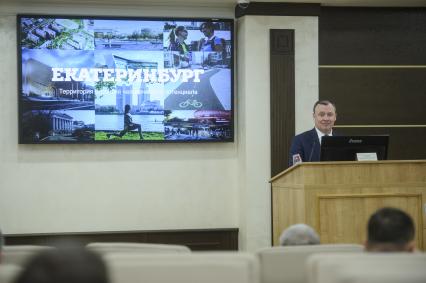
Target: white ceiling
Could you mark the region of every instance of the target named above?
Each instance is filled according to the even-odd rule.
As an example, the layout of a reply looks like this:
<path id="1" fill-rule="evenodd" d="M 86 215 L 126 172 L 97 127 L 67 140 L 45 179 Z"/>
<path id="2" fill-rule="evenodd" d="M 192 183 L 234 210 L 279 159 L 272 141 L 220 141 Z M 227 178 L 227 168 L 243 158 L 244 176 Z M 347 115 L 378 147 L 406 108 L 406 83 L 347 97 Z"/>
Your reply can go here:
<path id="1" fill-rule="evenodd" d="M 37 4 L 93 4 L 118 5 L 122 6 L 133 5 L 152 5 L 159 6 L 167 5 L 180 6 L 178 5 L 187 6 L 222 6 L 233 7 L 237 4 L 238 0 L 0 0 L 0 2 L 5 3 Z M 286 1 L 278 0 L 256 0 L 256 2 L 275 2 L 298 3 L 320 3 L 325 6 L 366 6 L 389 7 L 426 7 L 426 0 L 284 0 Z"/>

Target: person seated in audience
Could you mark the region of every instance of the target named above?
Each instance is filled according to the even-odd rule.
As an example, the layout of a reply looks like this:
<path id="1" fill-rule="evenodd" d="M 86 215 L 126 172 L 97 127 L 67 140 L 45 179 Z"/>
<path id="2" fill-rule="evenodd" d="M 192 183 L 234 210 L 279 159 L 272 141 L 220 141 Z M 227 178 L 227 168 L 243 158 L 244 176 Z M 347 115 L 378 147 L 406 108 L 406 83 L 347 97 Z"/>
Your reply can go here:
<path id="1" fill-rule="evenodd" d="M 415 227 L 412 218 L 406 213 L 400 209 L 385 207 L 375 212 L 369 219 L 367 229 L 367 240 L 365 244 L 365 250 L 368 252 L 413 252 L 415 249 L 414 235 L 415 237 Z"/>
<path id="2" fill-rule="evenodd" d="M 27 262 L 23 270 L 16 278 L 14 283 L 108 283 L 107 268 L 100 256 L 82 247 L 64 247 L 61 248 L 43 251 L 37 254 Z"/>
<path id="3" fill-rule="evenodd" d="M 296 224 L 289 227 L 283 231 L 280 237 L 279 241 L 281 246 L 306 245 L 313 245 L 320 244 L 320 239 L 318 235 L 313 228 L 305 224 Z"/>

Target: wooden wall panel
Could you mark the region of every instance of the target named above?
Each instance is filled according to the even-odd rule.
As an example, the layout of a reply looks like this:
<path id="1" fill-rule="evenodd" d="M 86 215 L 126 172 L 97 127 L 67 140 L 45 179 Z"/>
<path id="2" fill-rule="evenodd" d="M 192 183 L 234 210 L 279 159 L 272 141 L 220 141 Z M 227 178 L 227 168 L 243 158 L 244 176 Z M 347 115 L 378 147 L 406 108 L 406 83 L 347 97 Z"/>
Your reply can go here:
<path id="1" fill-rule="evenodd" d="M 426 148 L 424 144 L 426 136 L 426 54 L 423 50 L 426 45 L 426 8 L 380 8 L 322 7 L 319 22 L 319 56 L 320 60 L 319 79 L 319 98 L 333 100 L 337 106 L 337 124 L 336 132 L 343 134 L 390 134 L 389 159 L 426 159 Z M 345 126 L 358 126 L 351 128 Z"/>
<path id="2" fill-rule="evenodd" d="M 415 240 L 417 248 L 423 246 L 422 200 L 422 194 L 403 193 L 385 194 L 372 194 L 364 193 L 364 194 L 328 195 L 323 197 L 320 193 L 318 197 L 319 219 L 318 229 L 321 236 L 321 242 L 325 244 L 332 243 L 362 243 L 366 240 L 367 228 L 366 224 L 373 213 L 378 209 L 382 207 L 395 207 L 403 210 L 411 216 L 416 228 L 416 235 Z M 346 221 L 349 219 L 353 221 Z"/>
<path id="3" fill-rule="evenodd" d="M 291 140 L 295 133 L 295 71 L 294 38 L 294 30 L 280 30 L 272 29 L 270 32 L 270 96 L 271 143 L 271 176 L 274 176 L 288 167 L 288 150 L 291 144 Z"/>
<path id="4" fill-rule="evenodd" d="M 426 65 L 426 54 L 424 50 L 426 43 L 426 8 L 354 8 L 322 7 L 319 24 L 319 51 L 320 65 L 402 65 Z"/>
<path id="5" fill-rule="evenodd" d="M 67 233 L 24 234 L 18 235 L 5 235 L 5 241 L 7 245 L 54 245 L 59 241 L 76 241 L 84 245 L 93 242 L 124 242 L 174 244 L 187 246 L 192 250 L 238 250 L 238 228 L 230 228 L 228 229 L 183 230 L 147 231 L 108 232 Z"/>
<path id="6" fill-rule="evenodd" d="M 320 88 L 319 93 L 321 98 L 328 98 L 336 103 L 338 115 L 338 124 L 353 124 L 419 124 L 426 125 L 426 68 L 320 68 L 319 73 Z"/>
<path id="7" fill-rule="evenodd" d="M 238 4 L 235 7 L 235 14 L 236 18 L 238 18 L 247 15 L 257 15 L 280 16 L 318 16 L 320 13 L 320 3 L 289 3 L 267 2 L 251 2 L 247 5 L 243 4 L 242 5 Z"/>
<path id="8" fill-rule="evenodd" d="M 386 134 L 390 135 L 388 153 L 388 160 L 407 160 L 426 159 L 426 127 L 354 127 L 356 128 L 348 127 L 342 127 L 338 126 L 334 130 L 341 135 L 375 135 Z"/>

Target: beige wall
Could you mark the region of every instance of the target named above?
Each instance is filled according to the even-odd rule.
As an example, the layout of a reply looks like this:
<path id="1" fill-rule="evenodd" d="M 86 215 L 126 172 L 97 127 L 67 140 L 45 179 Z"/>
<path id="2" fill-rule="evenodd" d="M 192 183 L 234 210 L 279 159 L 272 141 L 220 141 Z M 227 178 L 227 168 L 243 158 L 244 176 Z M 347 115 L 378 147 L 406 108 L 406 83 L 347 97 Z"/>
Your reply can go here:
<path id="1" fill-rule="evenodd" d="M 17 145 L 17 76 L 15 12 L 40 13 L 95 14 L 133 16 L 173 15 L 178 16 L 208 16 L 233 17 L 233 12 L 225 9 L 219 10 L 200 9 L 196 10 L 160 7 L 104 7 L 93 9 L 89 7 L 25 7 L 1 7 L 0 26 L 0 63 L 0 83 L 2 91 L 0 118 L 2 122 L 0 137 L 1 144 L 0 151 L 0 222 L 5 233 L 124 230 L 177 229 L 231 227 L 238 227 L 238 210 L 236 164 L 237 147 L 235 143 L 209 144 L 194 144 L 84 145 Z"/>
<path id="2" fill-rule="evenodd" d="M 302 47 L 316 56 L 312 58 L 296 55 L 296 67 L 299 61 L 310 69 L 305 71 L 313 77 L 296 78 L 297 108 L 311 103 L 312 97 L 316 95 L 317 75 L 311 69 L 317 69 L 317 20 L 309 17 L 306 23 L 298 17 L 281 20 L 273 17 L 257 22 L 251 19 L 240 22 L 238 75 L 237 79 L 239 90 L 236 96 L 236 142 L 223 144 L 63 145 L 17 145 L 17 96 L 16 13 L 50 13 L 131 16 L 168 16 L 233 17 L 233 8 L 199 8 L 159 6 L 155 7 L 115 7 L 33 6 L 6 5 L 0 4 L 0 83 L 1 89 L 0 116 L 0 224 L 4 233 L 31 233 L 136 230 L 218 228 L 240 227 L 240 249 L 253 250 L 270 244 L 269 163 L 269 85 L 267 61 L 268 43 L 266 32 L 269 27 L 280 28 L 298 28 L 303 25 L 301 33 L 309 32 L 299 40 L 296 29 L 296 49 Z M 254 28 L 262 34 L 257 39 L 248 36 L 246 31 Z M 255 68 L 264 71 L 259 79 L 248 83 L 253 77 Z M 240 48 L 252 45 L 255 40 L 261 49 Z"/>

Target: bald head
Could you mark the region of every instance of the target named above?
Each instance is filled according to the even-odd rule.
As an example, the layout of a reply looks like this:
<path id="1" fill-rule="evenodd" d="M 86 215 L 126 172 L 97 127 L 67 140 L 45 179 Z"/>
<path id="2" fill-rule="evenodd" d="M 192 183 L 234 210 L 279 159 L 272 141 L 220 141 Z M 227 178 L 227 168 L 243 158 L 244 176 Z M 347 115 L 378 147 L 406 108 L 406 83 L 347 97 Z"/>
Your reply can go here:
<path id="1" fill-rule="evenodd" d="M 280 245 L 284 246 L 301 245 L 313 245 L 320 244 L 320 240 L 318 235 L 313 228 L 305 224 L 296 224 L 289 227 L 285 230 L 282 233 L 279 240 L 280 241 Z"/>

